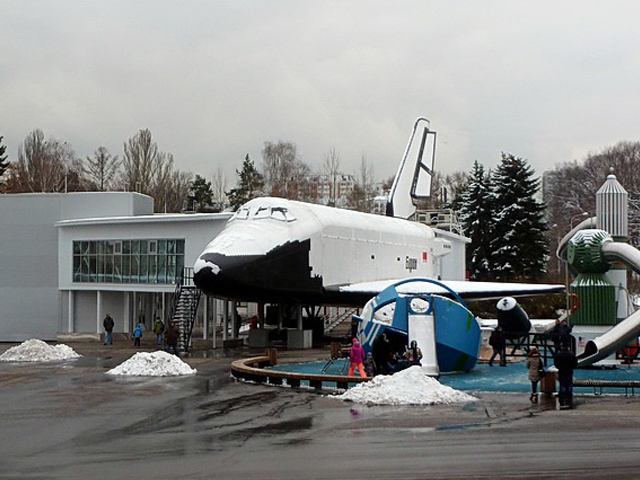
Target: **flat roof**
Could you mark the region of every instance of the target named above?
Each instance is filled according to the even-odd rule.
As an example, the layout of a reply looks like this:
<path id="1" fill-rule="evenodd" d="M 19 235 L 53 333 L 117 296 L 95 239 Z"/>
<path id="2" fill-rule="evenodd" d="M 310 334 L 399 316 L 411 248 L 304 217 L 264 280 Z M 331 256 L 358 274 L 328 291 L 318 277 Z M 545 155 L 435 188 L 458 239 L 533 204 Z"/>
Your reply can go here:
<path id="1" fill-rule="evenodd" d="M 222 212 L 220 213 L 160 213 L 149 215 L 125 216 L 103 217 L 75 219 L 59 221 L 55 223 L 55 227 L 82 226 L 113 224 L 159 223 L 169 222 L 174 223 L 185 222 L 221 220 L 227 220 L 233 216 L 233 212 Z"/>

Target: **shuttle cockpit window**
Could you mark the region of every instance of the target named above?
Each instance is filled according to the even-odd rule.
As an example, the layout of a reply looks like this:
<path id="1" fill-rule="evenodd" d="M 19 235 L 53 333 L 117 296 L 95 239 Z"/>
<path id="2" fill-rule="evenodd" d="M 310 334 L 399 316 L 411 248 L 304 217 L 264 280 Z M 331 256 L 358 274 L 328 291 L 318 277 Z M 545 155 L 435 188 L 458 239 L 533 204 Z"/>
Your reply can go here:
<path id="1" fill-rule="evenodd" d="M 252 211 L 250 216 L 252 220 L 272 219 L 285 222 L 291 222 L 296 220 L 296 217 L 289 212 L 287 208 L 275 206 L 276 207 L 261 206 L 256 209 Z"/>
<path id="2" fill-rule="evenodd" d="M 249 213 L 250 213 L 249 209 L 245 207 L 241 207 L 235 214 L 233 218 L 231 219 L 240 219 L 245 220 L 249 218 Z"/>
<path id="3" fill-rule="evenodd" d="M 269 218 L 270 214 L 270 210 L 269 207 L 264 206 L 260 206 L 255 212 L 253 216 L 254 219 L 260 219 Z"/>
<path id="4" fill-rule="evenodd" d="M 290 222 L 295 221 L 296 217 L 291 214 L 286 208 L 282 207 L 271 207 L 271 218 L 283 221 Z"/>

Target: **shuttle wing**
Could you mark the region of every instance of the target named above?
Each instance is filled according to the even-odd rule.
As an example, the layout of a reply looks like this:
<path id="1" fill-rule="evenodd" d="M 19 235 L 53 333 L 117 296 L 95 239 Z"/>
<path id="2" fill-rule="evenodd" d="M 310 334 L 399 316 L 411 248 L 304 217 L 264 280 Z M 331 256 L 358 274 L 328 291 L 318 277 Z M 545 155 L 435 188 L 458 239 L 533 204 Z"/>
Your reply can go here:
<path id="1" fill-rule="evenodd" d="M 565 289 L 563 285 L 553 284 L 507 283 L 493 282 L 447 281 L 438 281 L 458 293 L 461 298 L 478 300 L 502 298 L 506 296 L 519 297 L 558 293 L 562 293 Z M 405 279 L 394 279 L 382 281 L 367 282 L 331 287 L 326 289 L 343 295 L 366 296 L 373 297 L 389 286 Z M 436 294 L 450 297 L 450 292 L 435 284 L 420 282 L 403 284 L 396 289 L 401 293 L 422 294 Z"/>

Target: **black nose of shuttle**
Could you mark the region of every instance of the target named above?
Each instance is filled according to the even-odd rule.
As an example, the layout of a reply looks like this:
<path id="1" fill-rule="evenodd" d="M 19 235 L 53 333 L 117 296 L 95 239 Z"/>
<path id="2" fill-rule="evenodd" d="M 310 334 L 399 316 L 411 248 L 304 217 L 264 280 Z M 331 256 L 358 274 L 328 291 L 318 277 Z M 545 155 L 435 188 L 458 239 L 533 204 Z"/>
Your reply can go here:
<path id="1" fill-rule="evenodd" d="M 239 298 L 243 296 L 243 292 L 254 287 L 251 283 L 251 265 L 257 261 L 256 256 L 231 256 L 215 253 L 205 253 L 200 256 L 194 267 L 194 282 L 204 293 L 222 298 Z"/>
<path id="2" fill-rule="evenodd" d="M 309 240 L 302 242 L 287 242 L 262 255 L 228 255 L 212 252 L 203 253 L 194 266 L 194 282 L 204 292 L 215 297 L 254 301 L 258 300 L 268 302 L 297 299 L 311 302 L 317 300 L 322 293 L 322 277 L 312 274 L 309 262 Z"/>

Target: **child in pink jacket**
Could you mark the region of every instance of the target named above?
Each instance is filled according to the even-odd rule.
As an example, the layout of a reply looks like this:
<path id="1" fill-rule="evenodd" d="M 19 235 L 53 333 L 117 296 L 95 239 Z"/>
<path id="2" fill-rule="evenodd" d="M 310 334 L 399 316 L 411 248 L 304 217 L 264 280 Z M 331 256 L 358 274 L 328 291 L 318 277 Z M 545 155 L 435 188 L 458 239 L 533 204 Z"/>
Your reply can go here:
<path id="1" fill-rule="evenodd" d="M 353 376 L 356 365 L 357 366 L 361 377 L 365 377 L 367 376 L 364 370 L 363 364 L 364 358 L 364 350 L 358 341 L 357 338 L 353 338 L 353 343 L 350 352 L 350 365 L 349 376 Z"/>

